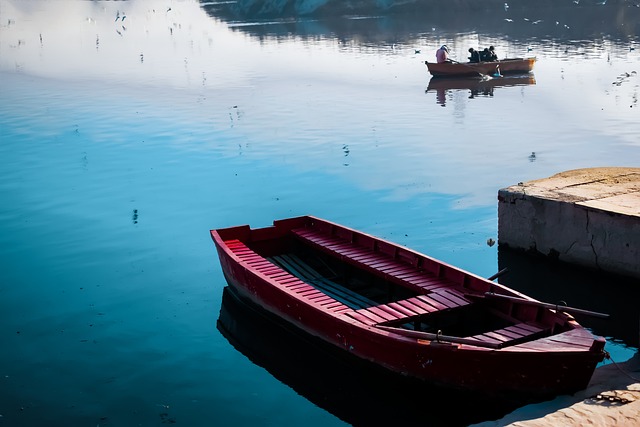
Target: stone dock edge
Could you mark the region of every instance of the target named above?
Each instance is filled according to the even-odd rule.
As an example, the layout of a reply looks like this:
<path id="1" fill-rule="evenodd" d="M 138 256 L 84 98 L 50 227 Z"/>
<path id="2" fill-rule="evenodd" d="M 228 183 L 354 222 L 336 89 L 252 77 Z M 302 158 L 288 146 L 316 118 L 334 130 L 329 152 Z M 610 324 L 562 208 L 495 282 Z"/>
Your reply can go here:
<path id="1" fill-rule="evenodd" d="M 522 183 L 498 190 L 498 244 L 507 248 L 540 254 L 568 263 L 640 279 L 640 168 L 622 167 L 603 167 L 567 171 L 542 179 Z"/>

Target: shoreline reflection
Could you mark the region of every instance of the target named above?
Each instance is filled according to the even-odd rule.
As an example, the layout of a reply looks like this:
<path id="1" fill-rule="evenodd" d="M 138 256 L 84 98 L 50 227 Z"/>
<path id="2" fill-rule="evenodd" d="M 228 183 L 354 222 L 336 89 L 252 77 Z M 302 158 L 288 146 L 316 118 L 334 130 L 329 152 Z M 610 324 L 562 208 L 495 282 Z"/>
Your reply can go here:
<path id="1" fill-rule="evenodd" d="M 353 39 L 365 43 L 372 42 L 378 44 L 384 40 L 395 43 L 401 43 L 421 34 L 431 34 L 437 37 L 454 37 L 459 35 L 476 33 L 495 38 L 507 37 L 513 41 L 534 38 L 548 42 L 570 43 L 581 40 L 586 46 L 593 45 L 593 41 L 601 38 L 617 40 L 623 43 L 637 39 L 640 8 L 624 0 L 584 0 L 560 4 L 552 0 L 531 2 L 527 0 L 512 0 L 506 3 L 502 0 L 486 0 L 481 3 L 470 0 L 461 0 L 444 9 L 439 2 L 416 1 L 360 2 L 345 2 L 337 0 L 307 2 L 302 7 L 292 0 L 268 3 L 243 0 L 229 2 L 214 2 L 200 0 L 200 7 L 210 16 L 232 25 L 242 21 L 256 24 L 240 30 L 257 37 L 315 37 L 333 33 L 339 39 Z"/>
<path id="2" fill-rule="evenodd" d="M 473 99 L 479 97 L 487 97 L 492 98 L 496 88 L 503 88 L 517 86 L 527 86 L 536 84 L 535 76 L 531 73 L 521 75 L 512 75 L 496 78 L 481 78 L 473 77 L 469 78 L 459 77 L 454 78 L 432 77 L 425 92 L 426 94 L 436 92 L 436 103 L 444 107 L 446 106 L 447 96 L 450 92 L 457 91 L 469 91 L 469 99 Z"/>
<path id="3" fill-rule="evenodd" d="M 435 387 L 426 383 L 393 374 L 375 365 L 359 361 L 341 351 L 337 352 L 315 338 L 283 322 L 255 305 L 240 299 L 230 287 L 225 285 L 217 328 L 233 347 L 255 364 L 264 368 L 274 377 L 317 406 L 352 425 L 379 425 L 387 423 L 397 425 L 428 425 L 464 426 L 475 423 L 499 418 L 528 402 L 505 401 L 481 396 L 477 393 L 468 393 Z M 445 410 L 454 404 L 457 411 Z"/>

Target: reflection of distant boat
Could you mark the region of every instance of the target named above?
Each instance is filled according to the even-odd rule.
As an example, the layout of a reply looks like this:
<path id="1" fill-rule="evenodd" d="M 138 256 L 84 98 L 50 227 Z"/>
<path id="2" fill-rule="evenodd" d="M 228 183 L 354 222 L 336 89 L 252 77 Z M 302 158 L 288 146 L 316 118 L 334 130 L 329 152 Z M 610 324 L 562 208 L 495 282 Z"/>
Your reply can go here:
<path id="1" fill-rule="evenodd" d="M 273 226 L 252 229 L 247 225 L 211 231 L 225 277 L 230 285 L 242 296 L 306 333 L 315 336 L 345 353 L 376 364 L 392 372 L 439 385 L 490 394 L 538 398 L 577 391 L 586 387 L 597 363 L 604 358 L 604 339 L 595 337 L 568 314 L 573 309 L 541 303 L 498 284 L 382 239 L 316 217 L 305 216 L 274 221 Z"/>
<path id="2" fill-rule="evenodd" d="M 536 81 L 533 74 L 509 75 L 505 77 L 484 79 L 476 77 L 457 77 L 453 78 L 439 77 L 432 77 L 428 85 L 427 92 L 441 90 L 445 90 L 449 89 L 456 90 L 469 89 L 467 90 L 482 92 L 498 87 L 535 85 Z"/>
<path id="3" fill-rule="evenodd" d="M 537 58 L 534 57 L 530 58 L 513 58 L 490 62 L 468 63 L 449 62 L 443 63 L 435 63 L 424 61 L 430 73 L 435 77 L 458 77 L 487 75 L 491 76 L 498 72 L 498 74 L 521 73 L 526 73 L 532 71 Z"/>
<path id="4" fill-rule="evenodd" d="M 503 87 L 516 86 L 535 85 L 535 79 L 532 73 L 525 74 L 509 74 L 505 76 L 496 78 L 487 77 L 483 78 L 479 77 L 432 77 L 427 88 L 426 92 L 436 92 L 436 102 L 442 106 L 446 106 L 447 92 L 453 90 L 470 90 L 470 99 L 478 97 L 494 97 L 494 88 Z"/>
<path id="5" fill-rule="evenodd" d="M 265 369 L 274 377 L 312 403 L 353 426 L 390 425 L 425 425 L 425 418 L 430 426 L 463 426 L 500 417 L 526 402 L 498 400 L 486 398 L 481 394 L 460 393 L 449 389 L 440 389 L 402 376 L 392 375 L 377 366 L 360 361 L 348 354 L 334 350 L 320 340 L 307 335 L 236 294 L 232 287 L 224 287 L 217 328 L 233 347 L 257 365 Z M 441 410 L 437 408 L 448 408 L 453 401 L 456 405 L 457 411 Z"/>

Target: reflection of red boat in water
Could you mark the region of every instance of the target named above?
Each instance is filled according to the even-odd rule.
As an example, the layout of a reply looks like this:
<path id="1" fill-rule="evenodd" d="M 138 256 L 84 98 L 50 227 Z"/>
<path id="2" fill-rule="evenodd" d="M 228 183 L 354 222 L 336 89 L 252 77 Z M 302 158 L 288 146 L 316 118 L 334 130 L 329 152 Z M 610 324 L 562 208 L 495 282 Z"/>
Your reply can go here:
<path id="1" fill-rule="evenodd" d="M 527 73 L 532 71 L 537 58 L 533 57 L 531 58 L 517 58 L 505 59 L 497 61 L 473 63 L 448 62 L 444 63 L 435 63 L 424 61 L 430 73 L 435 77 L 457 77 L 490 75 L 500 74 Z"/>
<path id="2" fill-rule="evenodd" d="M 528 74 L 509 75 L 497 78 L 463 77 L 446 78 L 440 77 L 432 77 L 425 92 L 436 92 L 437 99 L 437 103 L 445 105 L 447 91 L 462 90 L 470 90 L 469 98 L 473 98 L 481 96 L 490 97 L 494 96 L 494 89 L 502 87 L 524 86 L 535 85 L 536 81 L 533 74 L 527 73 Z"/>
<path id="3" fill-rule="evenodd" d="M 467 89 L 473 91 L 480 91 L 480 92 L 498 87 L 520 86 L 535 85 L 536 81 L 533 74 L 525 74 L 523 75 L 513 75 L 497 78 L 480 78 L 476 77 L 456 78 L 448 78 L 432 77 L 428 85 L 427 92 L 441 90 L 462 90 Z"/>
<path id="4" fill-rule="evenodd" d="M 358 426 L 391 425 L 414 426 L 423 425 L 425 421 L 425 405 L 435 408 L 445 407 L 455 401 L 458 411 L 431 411 L 428 416 L 430 426 L 463 426 L 501 417 L 527 402 L 515 400 L 500 400 L 475 393 L 465 393 L 436 387 L 407 377 L 390 374 L 378 366 L 365 362 L 295 328 L 258 306 L 241 297 L 232 287 L 224 287 L 217 328 L 233 347 L 255 364 L 265 369 L 275 378 L 309 401 L 351 425 Z M 261 381 L 259 374 L 253 381 Z M 285 408 L 284 417 L 288 415 Z"/>

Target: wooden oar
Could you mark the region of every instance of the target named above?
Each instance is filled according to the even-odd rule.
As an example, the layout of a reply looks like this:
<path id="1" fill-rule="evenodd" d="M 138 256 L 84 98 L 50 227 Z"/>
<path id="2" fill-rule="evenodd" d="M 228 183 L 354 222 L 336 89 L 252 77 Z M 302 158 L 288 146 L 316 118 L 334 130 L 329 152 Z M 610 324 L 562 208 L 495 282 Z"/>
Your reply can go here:
<path id="1" fill-rule="evenodd" d="M 493 275 L 487 278 L 490 281 L 492 281 L 499 277 L 500 277 L 508 272 L 508 268 L 504 268 Z"/>
<path id="2" fill-rule="evenodd" d="M 559 311 L 570 313 L 581 314 L 595 317 L 604 318 L 608 318 L 610 314 L 601 313 L 593 311 L 587 310 L 571 307 L 564 305 L 547 303 L 533 300 L 528 300 L 513 296 L 498 294 L 491 292 L 486 292 L 485 296 L 494 298 L 498 298 L 513 301 L 524 304 L 538 306 Z"/>
<path id="3" fill-rule="evenodd" d="M 387 326 L 381 325 L 376 325 L 376 328 L 412 338 L 440 342 L 438 341 L 446 342 L 470 345 L 478 347 L 494 348 L 495 349 L 502 347 L 502 343 L 496 343 L 477 340 L 468 338 L 464 338 L 444 335 L 440 333 L 437 334 L 425 332 Z"/>

